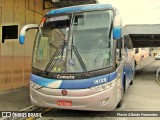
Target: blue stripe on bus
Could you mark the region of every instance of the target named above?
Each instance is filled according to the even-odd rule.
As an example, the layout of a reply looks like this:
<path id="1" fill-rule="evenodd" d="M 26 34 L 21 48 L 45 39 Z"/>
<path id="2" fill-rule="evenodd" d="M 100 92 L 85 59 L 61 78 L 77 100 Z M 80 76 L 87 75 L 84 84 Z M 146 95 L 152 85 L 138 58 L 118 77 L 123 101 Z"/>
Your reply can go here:
<path id="1" fill-rule="evenodd" d="M 64 80 L 50 79 L 37 76 L 32 74 L 31 77 L 31 81 L 32 81 L 41 86 L 52 88 L 67 89 L 83 89 L 88 88 L 102 84 L 109 82 L 113 80 L 117 77 L 117 72 L 113 72 L 113 73 L 105 75 L 100 76 L 87 79 L 70 80 Z"/>
<path id="2" fill-rule="evenodd" d="M 109 77 L 109 81 L 108 82 L 112 81 L 113 80 L 117 77 L 117 72 L 112 72 L 114 73 L 110 73 Z"/>
<path id="3" fill-rule="evenodd" d="M 90 5 L 85 5 L 75 6 L 63 8 L 49 11 L 47 14 L 51 14 L 66 13 L 80 11 L 97 10 L 109 9 L 113 9 L 113 7 L 109 4 L 92 4 Z"/>
<path id="4" fill-rule="evenodd" d="M 120 39 L 121 37 L 121 28 L 119 27 L 115 27 L 113 30 L 113 39 Z"/>
<path id="5" fill-rule="evenodd" d="M 92 78 L 87 79 L 73 80 L 75 81 L 71 80 L 63 80 L 62 84 L 61 84 L 60 88 L 65 89 L 81 89 L 88 88 L 102 84 L 106 83 L 107 82 L 108 82 L 109 75 L 108 74 L 106 75 L 100 76 Z"/>
<path id="6" fill-rule="evenodd" d="M 41 86 L 47 87 L 48 85 L 49 84 L 53 82 L 57 81 L 57 80 L 46 78 L 40 77 L 36 75 L 32 74 L 31 75 L 31 79 L 30 77 L 31 81 L 32 81 L 37 84 Z"/>
<path id="7" fill-rule="evenodd" d="M 23 35 L 19 36 L 19 42 L 20 44 L 24 44 L 25 38 L 25 37 L 26 36 Z"/>

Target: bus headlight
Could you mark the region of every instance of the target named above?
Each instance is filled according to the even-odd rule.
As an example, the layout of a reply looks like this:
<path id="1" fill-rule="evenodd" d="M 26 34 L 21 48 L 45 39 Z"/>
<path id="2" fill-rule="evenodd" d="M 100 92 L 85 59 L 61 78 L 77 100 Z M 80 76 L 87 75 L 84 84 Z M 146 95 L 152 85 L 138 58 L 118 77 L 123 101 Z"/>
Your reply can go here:
<path id="1" fill-rule="evenodd" d="M 114 81 L 103 84 L 97 86 L 91 87 L 91 90 L 95 91 L 96 93 L 101 92 L 110 88 L 116 84 L 116 80 L 112 80 Z"/>
<path id="2" fill-rule="evenodd" d="M 30 86 L 35 89 L 38 89 L 42 87 L 42 86 L 39 85 L 31 81 L 30 82 Z"/>

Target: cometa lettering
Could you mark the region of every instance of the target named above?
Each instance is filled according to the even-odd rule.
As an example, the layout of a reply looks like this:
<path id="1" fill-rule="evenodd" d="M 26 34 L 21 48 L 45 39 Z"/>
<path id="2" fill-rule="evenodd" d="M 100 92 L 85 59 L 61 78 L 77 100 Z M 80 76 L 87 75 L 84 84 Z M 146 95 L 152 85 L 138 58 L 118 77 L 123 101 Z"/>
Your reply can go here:
<path id="1" fill-rule="evenodd" d="M 74 79 L 76 77 L 74 76 L 70 76 L 72 75 L 66 76 L 57 75 L 57 78 L 60 79 Z"/>

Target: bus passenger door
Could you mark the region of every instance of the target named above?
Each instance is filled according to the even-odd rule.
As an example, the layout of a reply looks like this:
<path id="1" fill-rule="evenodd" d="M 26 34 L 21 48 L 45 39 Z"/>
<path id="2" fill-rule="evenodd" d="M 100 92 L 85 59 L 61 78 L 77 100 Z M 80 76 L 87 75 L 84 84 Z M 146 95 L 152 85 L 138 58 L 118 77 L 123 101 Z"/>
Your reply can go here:
<path id="1" fill-rule="evenodd" d="M 127 88 L 131 81 L 133 77 L 133 59 L 128 53 L 128 48 L 125 48 L 124 56 L 125 54 L 124 61 L 124 72 L 126 79 L 126 88 Z"/>

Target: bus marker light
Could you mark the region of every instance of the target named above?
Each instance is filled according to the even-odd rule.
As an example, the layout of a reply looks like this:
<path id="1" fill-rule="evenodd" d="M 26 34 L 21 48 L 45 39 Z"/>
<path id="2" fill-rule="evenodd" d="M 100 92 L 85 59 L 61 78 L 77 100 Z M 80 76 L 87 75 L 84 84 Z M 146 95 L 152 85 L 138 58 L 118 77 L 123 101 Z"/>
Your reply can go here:
<path id="1" fill-rule="evenodd" d="M 46 21 L 46 17 L 45 17 L 43 18 L 42 19 L 42 20 L 40 24 L 40 27 L 43 27 L 44 22 Z"/>

